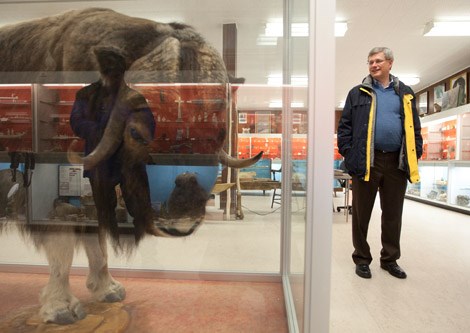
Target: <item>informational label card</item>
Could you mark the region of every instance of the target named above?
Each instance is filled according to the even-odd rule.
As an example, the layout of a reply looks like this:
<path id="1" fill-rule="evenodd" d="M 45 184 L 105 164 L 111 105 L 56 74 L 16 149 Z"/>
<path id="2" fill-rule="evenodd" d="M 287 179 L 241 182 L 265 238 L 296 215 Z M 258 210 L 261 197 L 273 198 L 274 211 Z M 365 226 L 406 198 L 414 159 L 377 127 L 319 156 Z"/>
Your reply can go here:
<path id="1" fill-rule="evenodd" d="M 60 165 L 59 168 L 59 196 L 80 196 L 82 188 L 82 182 L 83 166 L 64 166 Z"/>

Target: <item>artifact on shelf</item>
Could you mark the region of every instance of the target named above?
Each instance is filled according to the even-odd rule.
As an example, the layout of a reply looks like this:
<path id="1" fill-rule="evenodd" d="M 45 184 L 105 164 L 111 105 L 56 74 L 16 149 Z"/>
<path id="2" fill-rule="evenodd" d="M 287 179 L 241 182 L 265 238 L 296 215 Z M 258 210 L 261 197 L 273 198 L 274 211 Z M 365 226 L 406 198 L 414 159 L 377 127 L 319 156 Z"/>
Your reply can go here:
<path id="1" fill-rule="evenodd" d="M 427 194 L 427 198 L 430 199 L 435 200 L 437 198 L 438 194 L 438 192 L 434 190 L 432 190 Z"/>
<path id="2" fill-rule="evenodd" d="M 470 202 L 470 196 L 466 195 L 457 195 L 456 200 L 457 205 L 465 207 L 469 206 Z"/>

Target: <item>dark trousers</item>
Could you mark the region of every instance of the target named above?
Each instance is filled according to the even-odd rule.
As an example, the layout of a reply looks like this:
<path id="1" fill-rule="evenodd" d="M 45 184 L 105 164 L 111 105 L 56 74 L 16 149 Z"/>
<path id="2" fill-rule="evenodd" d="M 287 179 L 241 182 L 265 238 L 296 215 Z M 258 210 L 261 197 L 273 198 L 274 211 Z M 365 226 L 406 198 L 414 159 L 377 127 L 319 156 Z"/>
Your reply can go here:
<path id="1" fill-rule="evenodd" d="M 352 188 L 353 192 L 352 209 L 352 234 L 354 250 L 352 257 L 355 264 L 371 264 L 372 257 L 367 239 L 368 229 L 371 216 L 376 197 L 377 191 L 379 191 L 380 200 L 380 204 L 382 212 L 381 219 L 381 237 L 382 247 L 380 260 L 384 263 L 396 262 L 400 257 L 400 239 L 404 198 L 407 184 L 407 180 L 406 173 L 398 168 L 399 153 L 385 153 L 375 150 L 374 165 L 371 169 L 370 178 L 367 182 L 362 180 L 355 176 L 352 177 Z"/>

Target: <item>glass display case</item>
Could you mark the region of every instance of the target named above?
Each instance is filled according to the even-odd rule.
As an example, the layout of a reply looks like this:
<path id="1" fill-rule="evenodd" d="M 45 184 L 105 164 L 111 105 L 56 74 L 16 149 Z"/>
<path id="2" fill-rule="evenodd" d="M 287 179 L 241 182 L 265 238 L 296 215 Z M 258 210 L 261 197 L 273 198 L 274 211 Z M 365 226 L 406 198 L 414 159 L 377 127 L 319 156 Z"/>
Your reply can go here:
<path id="1" fill-rule="evenodd" d="M 419 162 L 420 182 L 416 184 L 409 184 L 407 191 L 408 198 L 470 214 L 468 186 L 470 179 L 470 157 L 468 153 L 469 147 L 470 121 L 470 104 L 461 106 L 422 118 L 423 156 Z"/>
<path id="2" fill-rule="evenodd" d="M 451 160 L 456 158 L 456 146 L 457 124 L 456 117 L 453 117 L 454 119 L 443 121 L 445 122 L 432 124 L 423 127 L 422 131 L 423 141 L 423 151 L 422 160 Z"/>
<path id="3" fill-rule="evenodd" d="M 470 171 L 470 163 L 466 162 L 462 163 L 457 163 L 452 166 L 452 177 L 453 183 L 450 189 L 449 194 L 449 198 L 448 200 L 450 204 L 459 207 L 470 210 L 470 177 L 467 175 Z"/>
<path id="4" fill-rule="evenodd" d="M 419 168 L 421 181 L 413 187 L 408 190 L 408 193 L 422 197 L 431 200 L 437 201 L 443 203 L 447 203 L 448 191 L 448 164 L 436 162 L 423 165 L 422 163 Z"/>
<path id="5" fill-rule="evenodd" d="M 52 8 L 41 3 L 11 2 L 7 4 L 13 23 L 51 15 L 56 24 L 65 15 L 81 14 L 79 27 L 88 27 L 87 33 L 75 33 L 73 38 L 59 38 L 76 28 L 71 19 L 54 42 L 65 39 L 74 59 L 65 51 L 57 58 L 59 52 L 31 53 L 28 48 L 14 51 L 32 65 L 44 62 L 44 68 L 15 69 L 0 77 L 0 170 L 5 179 L 0 182 L 0 201 L 6 213 L 0 216 L 0 276 L 4 282 L 0 287 L 0 330 L 19 323 L 46 329 L 50 322 L 66 325 L 82 323 L 87 313 L 94 313 L 103 307 L 112 312 L 124 309 L 113 323 L 128 324 L 129 331 L 150 331 L 153 325 L 165 325 L 160 309 L 168 308 L 168 323 L 176 325 L 189 313 L 209 326 L 197 327 L 209 332 L 217 330 L 205 318 L 241 331 L 311 332 L 328 330 L 331 233 L 331 190 L 333 141 L 320 139 L 333 135 L 333 113 L 323 111 L 333 109 L 334 65 L 334 3 L 308 0 L 261 1 L 256 4 L 271 15 L 262 20 L 248 10 L 252 2 L 207 1 L 189 10 L 184 2 L 157 3 L 145 0 L 137 6 L 126 1 L 99 2 L 105 9 L 87 9 L 87 2 L 56 2 Z M 135 122 L 136 114 L 127 114 L 111 143 L 115 145 L 90 167 L 83 152 L 85 144 L 71 129 L 70 116 L 78 90 L 89 86 L 100 77 L 97 65 L 102 66 L 90 24 L 83 24 L 91 10 L 111 15 L 130 15 L 117 31 L 124 31 L 124 49 L 105 44 L 106 51 L 126 60 L 126 67 L 140 66 L 134 74 L 152 78 L 139 80 L 125 77 L 126 85 L 144 97 L 156 123 L 154 139 L 149 141 L 141 134 L 149 123 Z M 232 219 L 232 203 L 238 201 L 236 169 L 259 151 L 265 151 L 265 158 L 281 160 L 281 206 L 264 215 L 253 213 L 242 221 Z M 279 104 L 274 115 L 254 114 L 255 133 L 243 133 L 236 123 L 253 120 L 238 110 L 267 110 L 271 101 Z M 145 226 L 137 224 L 131 215 L 143 213 L 129 206 L 141 203 L 148 208 L 144 185 L 148 182 L 152 213 Z M 140 38 L 166 32 L 147 46 L 143 40 L 129 37 L 128 31 L 145 20 L 160 21 L 137 31 Z M 117 187 L 114 178 L 99 178 L 108 171 L 99 163 L 114 158 L 121 172 Z M 170 214 L 202 202 L 205 215 L 176 217 Z M 141 158 L 145 166 L 146 179 L 127 177 L 135 166 L 129 156 Z M 114 211 L 105 220 L 95 201 L 112 202 Z M 216 220 L 208 218 L 211 200 L 220 200 L 217 210 L 223 213 Z M 294 22 L 310 28 L 301 36 L 290 33 Z M 272 36 L 264 29 L 272 23 L 279 25 L 281 35 Z M 214 82 L 194 74 L 217 76 L 222 66 L 224 79 Z M 13 167 L 10 152 L 22 153 L 18 165 Z M 83 174 L 90 170 L 100 170 L 93 182 Z M 273 74 L 283 73 L 278 83 L 265 82 Z M 109 74 L 100 66 L 103 86 L 108 84 Z M 292 193 L 293 183 L 301 185 L 300 195 Z M 312 41 L 317 39 L 322 48 L 313 52 Z M 178 194 L 186 200 L 171 196 L 180 189 L 181 180 L 185 186 Z M 260 38 L 251 38 L 252 32 L 260 30 Z M 199 64 L 189 63 L 197 52 Z M 120 20 L 101 20 L 103 26 Z M 297 105 L 298 99 L 305 100 L 300 112 Z M 276 43 L 276 47 L 264 44 L 265 39 Z M 170 73 L 171 80 L 156 80 Z M 147 155 L 141 155 L 141 146 L 148 148 Z M 110 222 L 109 234 L 102 233 L 108 226 L 103 221 Z M 196 51 L 190 49 L 199 43 L 204 45 Z M 17 287 L 23 289 L 21 296 L 14 292 Z M 108 117 L 121 107 L 119 102 Z M 150 234 L 140 239 L 138 232 Z M 6 301 L 15 297 L 14 306 Z M 114 34 L 108 43 L 116 43 Z M 243 311 L 238 317 L 231 311 Z M 174 34 L 166 40 L 168 30 Z M 96 194 L 102 190 L 109 196 Z M 162 281 L 171 287 L 161 287 Z M 94 98 L 108 98 L 106 94 Z"/>
<path id="6" fill-rule="evenodd" d="M 470 160 L 470 113 L 468 112 L 461 116 L 460 121 L 461 126 L 460 129 L 460 158 L 463 160 Z"/>
<path id="7" fill-rule="evenodd" d="M 282 135 L 280 134 L 238 134 L 238 153 L 239 157 L 245 158 L 254 156 L 260 152 L 263 152 L 264 158 L 277 159 L 281 159 Z M 300 134 L 292 134 L 292 151 L 293 149 L 292 159 L 299 160 L 305 160 L 307 156 L 307 136 Z"/>

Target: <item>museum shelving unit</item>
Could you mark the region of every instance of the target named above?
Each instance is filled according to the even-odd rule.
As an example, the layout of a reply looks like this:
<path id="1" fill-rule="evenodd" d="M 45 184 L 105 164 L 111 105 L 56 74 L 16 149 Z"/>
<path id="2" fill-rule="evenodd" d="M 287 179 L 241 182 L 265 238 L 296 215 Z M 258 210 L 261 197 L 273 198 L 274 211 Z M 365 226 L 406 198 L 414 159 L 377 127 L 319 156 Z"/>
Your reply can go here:
<path id="1" fill-rule="evenodd" d="M 33 146 L 32 99 L 32 84 L 0 84 L 0 152 L 17 151 L 32 151 Z"/>
<path id="2" fill-rule="evenodd" d="M 470 103 L 461 106 L 423 117 L 421 121 L 423 141 L 423 154 L 419 162 L 420 182 L 415 184 L 409 184 L 406 197 L 443 208 L 470 214 Z"/>
<path id="3" fill-rule="evenodd" d="M 265 134 L 259 133 L 247 134 L 243 134 L 238 134 L 238 156 L 241 158 L 246 158 L 254 156 L 263 150 L 263 158 L 276 159 L 281 159 L 282 133 Z M 305 160 L 307 155 L 307 138 L 306 134 L 293 134 L 292 139 L 292 159 L 299 160 Z"/>
<path id="4" fill-rule="evenodd" d="M 154 154 L 182 153 L 191 154 L 206 154 L 215 150 L 214 146 L 221 134 L 226 128 L 226 113 L 221 112 L 221 104 L 225 104 L 227 94 L 225 85 L 174 85 L 146 84 L 130 84 L 130 86 L 144 95 L 152 111 L 157 124 L 154 140 L 151 145 L 150 152 Z M 72 140 L 80 139 L 73 134 L 69 120 L 76 92 L 86 84 L 38 84 L 34 86 L 37 91 L 37 114 L 38 152 L 42 153 L 59 152 L 66 152 Z"/>
<path id="5" fill-rule="evenodd" d="M 66 152 L 73 139 L 80 140 L 74 134 L 70 126 L 70 115 L 75 98 L 76 92 L 86 85 L 78 83 L 76 84 L 36 84 L 34 88 L 37 92 L 34 96 L 37 96 L 37 103 L 36 120 L 37 128 L 37 153 L 62 153 Z"/>
<path id="6" fill-rule="evenodd" d="M 83 75 L 89 81 L 65 83 L 0 84 L 0 162 L 7 166 L 10 162 L 9 152 L 32 152 L 36 161 L 35 180 L 32 185 L 31 217 L 35 220 L 47 220 L 55 199 L 78 200 L 81 194 L 91 195 L 89 181 L 81 176 L 82 171 L 81 166 L 76 166 L 67 171 L 69 177 L 76 185 L 60 178 L 66 176 L 58 172 L 57 168 L 68 164 L 67 151 L 74 140 L 73 150 L 82 153 L 84 141 L 74 134 L 70 125 L 70 117 L 77 91 L 93 81 L 92 75 Z M 158 181 L 160 186 L 152 189 L 152 198 L 157 208 L 161 204 L 158 200 L 166 200 L 162 193 L 172 187 L 171 174 L 181 171 L 193 171 L 202 174 L 204 166 L 218 170 L 218 161 L 213 152 L 225 141 L 230 142 L 230 134 L 227 127 L 228 103 L 232 103 L 232 95 L 226 91 L 232 87 L 226 84 L 181 84 L 129 83 L 130 87 L 140 92 L 146 99 L 156 121 L 156 127 L 153 141 L 150 145 L 151 160 L 147 168 L 152 182 Z M 162 178 L 165 174 L 169 184 L 162 186 Z M 47 194 L 41 189 L 48 186 Z M 42 183 L 45 179 L 50 184 Z"/>
<path id="7" fill-rule="evenodd" d="M 146 98 L 153 113 L 157 124 L 154 141 L 151 148 L 151 153 L 164 154 L 173 153 L 206 154 L 214 151 L 217 141 L 226 129 L 226 108 L 227 86 L 214 84 L 186 84 L 172 85 L 150 84 L 131 84 L 132 88 L 136 89 Z"/>

